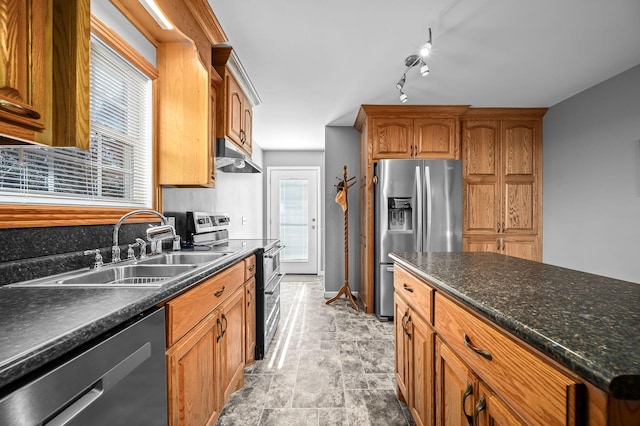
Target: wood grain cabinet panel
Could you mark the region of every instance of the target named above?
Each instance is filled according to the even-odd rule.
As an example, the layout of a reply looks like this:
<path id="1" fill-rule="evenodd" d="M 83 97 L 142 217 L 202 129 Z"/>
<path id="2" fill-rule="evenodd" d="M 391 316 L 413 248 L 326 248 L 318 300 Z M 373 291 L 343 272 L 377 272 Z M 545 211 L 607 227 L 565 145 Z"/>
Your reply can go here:
<path id="1" fill-rule="evenodd" d="M 480 236 L 492 236 L 497 246 L 491 245 L 485 250 L 511 255 L 517 253 L 519 257 L 541 261 L 541 233 L 542 120 L 545 109 L 490 109 L 469 109 L 462 118 L 463 201 L 463 240 L 470 240 L 463 245 L 482 252 Z M 505 238 L 510 236 L 537 240 L 534 244 L 529 244 L 526 250 Z"/>
<path id="2" fill-rule="evenodd" d="M 225 301 L 220 310 L 220 316 L 222 324 L 222 336 L 221 340 L 222 350 L 222 365 L 221 388 L 224 400 L 227 401 L 232 393 L 241 388 L 243 384 L 245 360 L 244 345 L 245 347 L 244 294 L 244 288 L 237 288 Z"/>
<path id="3" fill-rule="evenodd" d="M 219 388 L 216 384 L 217 378 L 220 374 L 220 351 L 219 338 L 221 334 L 220 323 L 217 313 L 213 313 L 208 316 L 187 336 L 167 350 L 168 385 L 169 403 L 169 424 L 174 425 L 213 425 L 218 416 L 221 406 L 221 397 L 219 393 Z"/>
<path id="4" fill-rule="evenodd" d="M 373 155 L 374 159 L 393 158 L 410 158 L 412 155 L 414 132 L 414 128 L 413 119 L 409 118 L 392 117 L 386 118 L 373 118 L 371 124 L 374 134 Z"/>
<path id="5" fill-rule="evenodd" d="M 584 402 L 577 399 L 583 385 L 572 378 L 567 376 L 524 347 L 517 343 L 493 326 L 478 318 L 456 303 L 437 293 L 435 297 L 435 329 L 442 340 L 457 353 L 467 366 L 511 406 L 516 408 L 523 417 L 534 423 L 549 425 L 575 424 L 570 417 L 576 414 L 569 411 L 569 407 L 584 406 Z"/>
<path id="6" fill-rule="evenodd" d="M 164 43 L 159 45 L 157 50 L 159 75 L 158 82 L 159 117 L 158 121 L 159 133 L 158 137 L 159 153 L 158 179 L 160 185 L 193 186 L 213 186 L 212 142 L 209 124 L 211 120 L 211 101 L 210 90 L 214 89 L 208 67 L 203 64 L 195 46 L 185 43 Z"/>
<path id="7" fill-rule="evenodd" d="M 90 29 L 91 23 L 90 0 L 0 0 L 0 137 L 0 145 L 34 143 L 52 146 L 73 147 L 88 149 L 90 145 L 90 124 L 89 109 L 90 93 Z"/>

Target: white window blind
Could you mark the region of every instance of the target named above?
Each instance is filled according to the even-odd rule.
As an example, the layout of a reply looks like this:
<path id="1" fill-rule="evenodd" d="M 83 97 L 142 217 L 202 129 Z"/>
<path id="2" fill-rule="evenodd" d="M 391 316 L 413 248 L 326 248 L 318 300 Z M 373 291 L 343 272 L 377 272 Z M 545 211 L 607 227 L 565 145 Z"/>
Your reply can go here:
<path id="1" fill-rule="evenodd" d="M 150 207 L 152 202 L 152 83 L 150 79 L 92 34 L 91 45 L 90 113 L 91 123 L 90 151 L 71 148 L 29 147 L 25 148 L 0 148 L 0 203 L 58 204 L 112 206 Z"/>

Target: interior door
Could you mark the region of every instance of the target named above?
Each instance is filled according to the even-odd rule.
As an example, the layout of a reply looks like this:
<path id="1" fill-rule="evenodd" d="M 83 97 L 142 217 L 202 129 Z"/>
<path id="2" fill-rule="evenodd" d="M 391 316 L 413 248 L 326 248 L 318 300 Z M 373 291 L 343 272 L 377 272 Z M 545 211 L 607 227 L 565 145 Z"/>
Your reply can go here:
<path id="1" fill-rule="evenodd" d="M 269 205 L 268 220 L 269 238 L 279 238 L 286 248 L 280 254 L 281 269 L 284 273 L 293 274 L 318 274 L 318 242 L 319 220 L 318 216 L 319 194 L 318 184 L 319 180 L 319 168 L 269 168 Z"/>

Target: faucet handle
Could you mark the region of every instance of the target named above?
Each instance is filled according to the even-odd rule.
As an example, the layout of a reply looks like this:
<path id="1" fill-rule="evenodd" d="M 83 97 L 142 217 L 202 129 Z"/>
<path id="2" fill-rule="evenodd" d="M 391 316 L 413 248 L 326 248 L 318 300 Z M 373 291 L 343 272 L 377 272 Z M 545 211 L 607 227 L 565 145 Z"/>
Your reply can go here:
<path id="1" fill-rule="evenodd" d="M 143 259 L 147 258 L 146 250 L 147 242 L 140 238 L 136 238 L 135 240 L 136 242 L 140 247 L 140 254 L 139 259 Z"/>
<path id="2" fill-rule="evenodd" d="M 129 260 L 134 260 L 136 259 L 134 249 L 132 249 L 140 244 L 136 242 L 137 243 L 130 244 L 128 245 L 127 258 Z"/>
<path id="3" fill-rule="evenodd" d="M 102 256 L 100 250 L 101 249 L 94 249 L 90 250 L 87 250 L 83 251 L 84 255 L 95 255 L 93 268 L 100 268 L 104 265 Z"/>

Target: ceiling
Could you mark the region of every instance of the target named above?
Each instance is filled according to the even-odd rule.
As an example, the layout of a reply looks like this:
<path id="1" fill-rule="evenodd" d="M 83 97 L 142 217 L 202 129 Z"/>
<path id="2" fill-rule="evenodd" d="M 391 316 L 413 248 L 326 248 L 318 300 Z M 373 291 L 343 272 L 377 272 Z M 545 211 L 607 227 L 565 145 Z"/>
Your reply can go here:
<path id="1" fill-rule="evenodd" d="M 361 104 L 400 104 L 398 91 L 395 86 L 405 69 L 405 57 L 415 53 L 428 37 L 428 27 L 432 28 L 433 50 L 427 61 L 431 71 L 429 76 L 421 77 L 417 66 L 408 72 L 405 91 L 409 98 L 407 105 L 426 104 L 460 104 L 478 107 L 549 107 L 640 63 L 640 1 L 636 0 L 399 0 L 298 0 L 208 0 L 263 102 L 254 109 L 253 133 L 255 141 L 265 150 L 324 150 L 325 126 L 352 126 Z"/>

